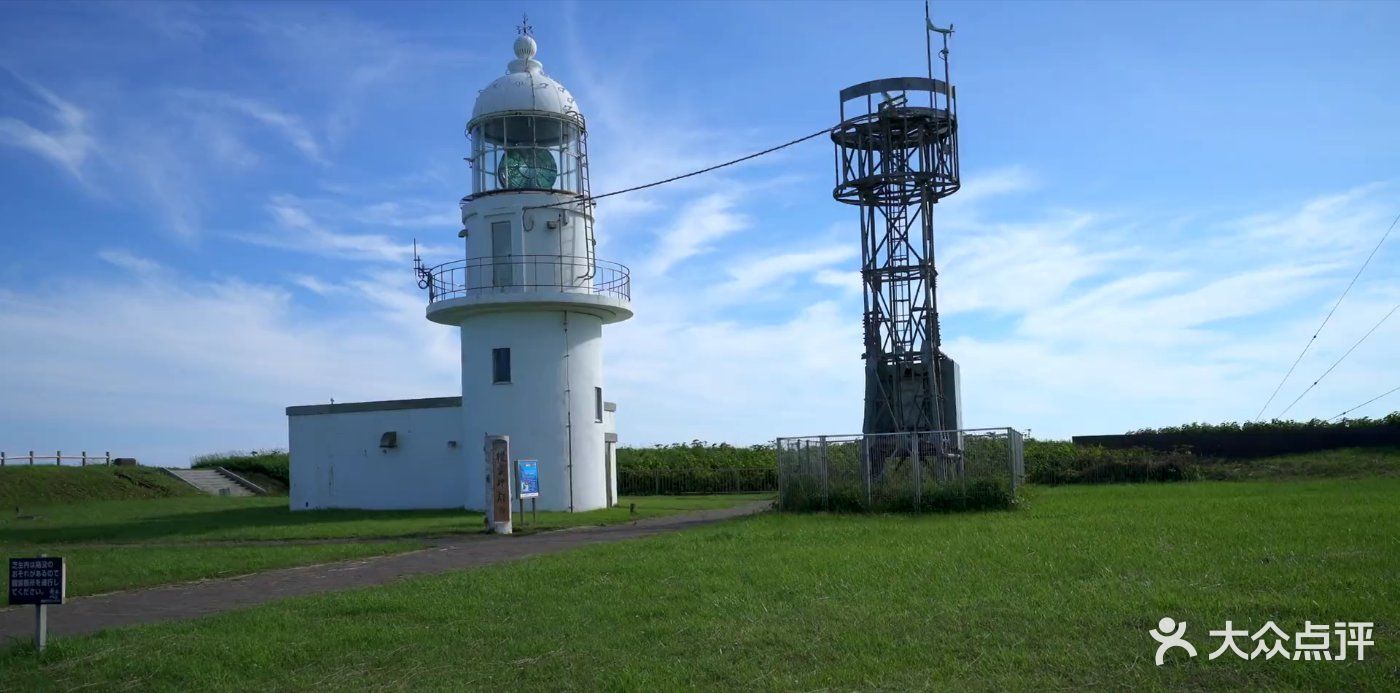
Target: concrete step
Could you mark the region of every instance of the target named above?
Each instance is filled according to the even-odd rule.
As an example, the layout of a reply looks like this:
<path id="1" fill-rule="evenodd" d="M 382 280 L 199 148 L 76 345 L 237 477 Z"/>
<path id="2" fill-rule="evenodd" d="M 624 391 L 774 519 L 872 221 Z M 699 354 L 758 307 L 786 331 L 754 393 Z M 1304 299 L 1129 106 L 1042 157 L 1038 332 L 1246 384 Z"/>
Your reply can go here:
<path id="1" fill-rule="evenodd" d="M 211 495 L 228 496 L 249 496 L 256 495 L 260 490 L 231 474 L 221 468 L 214 469 L 166 469 L 169 473 L 196 488 Z"/>

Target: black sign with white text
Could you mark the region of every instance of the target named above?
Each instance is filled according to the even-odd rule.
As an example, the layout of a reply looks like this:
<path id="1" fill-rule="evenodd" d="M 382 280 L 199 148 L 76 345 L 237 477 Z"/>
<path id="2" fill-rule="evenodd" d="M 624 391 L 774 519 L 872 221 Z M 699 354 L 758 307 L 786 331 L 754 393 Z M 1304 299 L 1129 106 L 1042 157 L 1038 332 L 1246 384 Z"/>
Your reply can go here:
<path id="1" fill-rule="evenodd" d="M 65 587 L 66 581 L 64 560 L 60 557 L 37 557 L 35 558 L 11 558 L 9 566 L 9 604 L 16 605 L 62 604 L 66 593 Z"/>

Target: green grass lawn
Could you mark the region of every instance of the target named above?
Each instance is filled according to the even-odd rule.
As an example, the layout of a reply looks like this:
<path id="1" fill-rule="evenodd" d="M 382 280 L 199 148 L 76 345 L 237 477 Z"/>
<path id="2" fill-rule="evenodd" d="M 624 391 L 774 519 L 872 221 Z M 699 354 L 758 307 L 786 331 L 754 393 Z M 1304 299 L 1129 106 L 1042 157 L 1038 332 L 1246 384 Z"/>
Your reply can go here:
<path id="1" fill-rule="evenodd" d="M 269 688 L 618 689 L 979 689 L 1164 688 L 1394 689 L 1400 667 L 1400 478 L 1289 482 L 1221 482 L 1032 488 L 1025 508 L 1014 512 L 912 516 L 766 515 L 703 528 L 361 590 L 299 599 L 209 618 L 57 640 L 41 660 L 19 644 L 0 656 L 0 689 L 248 690 Z M 1218 643 L 1205 634 L 1228 621 L 1253 631 L 1272 619 L 1290 633 L 1305 622 L 1374 621 L 1376 643 L 1361 662 L 1205 659 Z M 1186 621 L 1200 656 L 1155 667 L 1149 630 L 1163 615 Z"/>
<path id="2" fill-rule="evenodd" d="M 82 503 L 25 509 L 23 516 L 0 514 L 0 561 L 12 556 L 55 555 L 66 557 L 70 575 L 69 594 L 75 596 L 182 581 L 243 574 L 273 568 L 316 563 L 410 550 L 426 546 L 425 537 L 482 532 L 483 514 L 464 511 L 288 511 L 286 497 L 237 498 L 200 496 Z M 540 512 L 538 525 L 526 525 L 525 531 L 617 522 L 734 505 L 762 497 L 758 496 L 624 497 L 622 507 L 582 513 Z M 0 573 L 0 590 L 8 583 L 8 571 Z M 310 543 L 341 538 L 343 543 Z M 635 502 L 635 515 L 627 507 Z"/>

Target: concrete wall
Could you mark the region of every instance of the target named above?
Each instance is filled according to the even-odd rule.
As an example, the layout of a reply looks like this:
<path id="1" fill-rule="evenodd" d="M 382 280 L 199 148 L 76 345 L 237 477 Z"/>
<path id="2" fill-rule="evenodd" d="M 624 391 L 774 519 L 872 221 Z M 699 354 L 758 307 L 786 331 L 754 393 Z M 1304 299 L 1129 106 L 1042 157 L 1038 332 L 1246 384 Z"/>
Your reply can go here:
<path id="1" fill-rule="evenodd" d="M 480 507 L 481 498 L 468 498 L 469 467 L 480 470 L 483 466 L 480 435 L 473 442 L 463 439 L 461 398 L 451 398 L 289 407 L 290 503 L 291 510 L 331 508 L 384 509 L 411 509 Z M 380 448 L 381 434 L 390 431 L 397 434 L 397 448 Z"/>

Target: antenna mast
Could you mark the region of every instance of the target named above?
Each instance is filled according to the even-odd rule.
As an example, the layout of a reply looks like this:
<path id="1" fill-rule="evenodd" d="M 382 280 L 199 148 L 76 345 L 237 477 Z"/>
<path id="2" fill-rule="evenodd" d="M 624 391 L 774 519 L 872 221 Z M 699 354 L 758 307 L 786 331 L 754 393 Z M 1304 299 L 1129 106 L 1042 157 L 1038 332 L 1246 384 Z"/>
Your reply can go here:
<path id="1" fill-rule="evenodd" d="M 832 195 L 839 201 L 859 208 L 861 220 L 866 380 L 864 433 L 942 432 L 959 427 L 957 365 L 940 350 L 941 338 L 937 308 L 933 205 L 960 189 L 955 91 L 950 82 L 947 44 L 953 27 L 937 28 L 926 13 L 926 52 L 928 76 L 876 79 L 840 91 L 840 123 L 831 135 L 836 147 L 837 183 Z M 932 76 L 932 32 L 942 35 L 943 80 Z M 960 454 L 954 435 L 937 443 L 940 456 Z"/>

